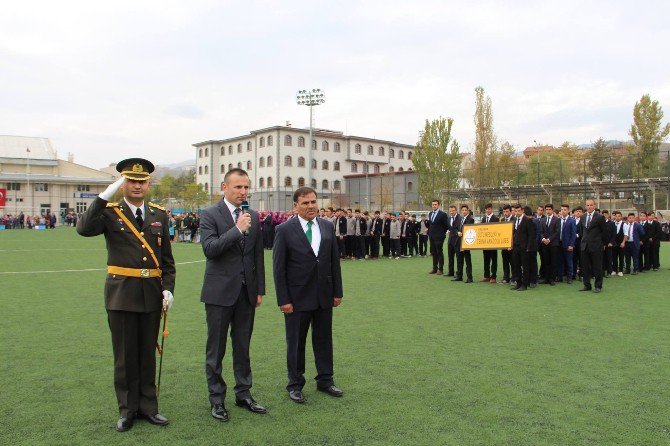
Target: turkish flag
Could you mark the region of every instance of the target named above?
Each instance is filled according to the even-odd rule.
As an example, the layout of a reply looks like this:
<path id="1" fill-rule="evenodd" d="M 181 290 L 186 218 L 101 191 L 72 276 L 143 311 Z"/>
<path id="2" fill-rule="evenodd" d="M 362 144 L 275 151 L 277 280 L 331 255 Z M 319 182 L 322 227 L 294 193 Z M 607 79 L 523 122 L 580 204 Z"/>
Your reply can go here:
<path id="1" fill-rule="evenodd" d="M 6 197 L 6 189 L 0 189 L 0 208 L 5 207 Z"/>

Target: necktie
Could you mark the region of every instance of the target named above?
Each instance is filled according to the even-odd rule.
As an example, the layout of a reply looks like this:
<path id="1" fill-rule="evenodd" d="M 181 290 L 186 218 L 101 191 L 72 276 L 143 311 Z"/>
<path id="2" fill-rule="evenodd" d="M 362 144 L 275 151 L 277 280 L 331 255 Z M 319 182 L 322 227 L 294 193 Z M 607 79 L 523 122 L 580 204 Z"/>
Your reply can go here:
<path id="1" fill-rule="evenodd" d="M 313 220 L 312 222 L 311 220 L 307 222 L 307 227 L 306 236 L 309 243 L 311 246 L 312 240 L 312 230 Z"/>
<path id="2" fill-rule="evenodd" d="M 628 240 L 631 241 L 632 241 L 632 233 L 633 223 L 629 224 L 629 229 Z"/>
<path id="3" fill-rule="evenodd" d="M 241 212 L 241 208 L 235 208 L 234 213 L 234 222 L 237 223 L 239 216 Z"/>
<path id="4" fill-rule="evenodd" d="M 586 228 L 589 228 L 590 223 L 592 215 L 589 213 L 588 215 L 587 213 Z"/>
<path id="5" fill-rule="evenodd" d="M 548 217 L 547 220 L 547 227 L 548 227 L 550 226 L 551 218 L 552 217 Z"/>
<path id="6" fill-rule="evenodd" d="M 431 214 L 431 222 L 434 222 L 435 217 L 436 213 L 436 211 L 433 211 Z"/>
<path id="7" fill-rule="evenodd" d="M 562 240 L 562 235 L 563 227 L 565 222 L 565 218 L 562 218 L 561 220 L 561 224 L 559 236 L 559 240 L 563 241 Z"/>
<path id="8" fill-rule="evenodd" d="M 518 217 L 515 223 L 515 230 L 518 229 L 519 224 L 521 219 L 521 217 Z"/>
<path id="9" fill-rule="evenodd" d="M 136 221 L 140 229 L 142 227 L 143 223 L 142 212 L 141 208 L 137 208 L 136 211 Z"/>

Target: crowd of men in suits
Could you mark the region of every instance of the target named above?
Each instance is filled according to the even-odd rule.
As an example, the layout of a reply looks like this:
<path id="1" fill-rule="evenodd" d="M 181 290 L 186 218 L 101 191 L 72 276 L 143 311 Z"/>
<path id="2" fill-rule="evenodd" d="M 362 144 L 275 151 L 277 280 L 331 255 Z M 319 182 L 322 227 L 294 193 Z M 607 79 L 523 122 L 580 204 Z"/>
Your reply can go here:
<path id="1" fill-rule="evenodd" d="M 503 279 L 499 283 L 510 284 L 513 290 L 524 291 L 543 283 L 553 286 L 558 282 L 571 283 L 579 277 L 584 285 L 581 291 L 601 292 L 604 277 L 620 276 L 648 271 L 657 271 L 660 267 L 660 243 L 663 236 L 661 225 L 654 212 L 641 212 L 638 219 L 632 211 L 624 217 L 621 211 L 596 210 L 594 200 L 588 199 L 584 207 L 578 206 L 571 210 L 569 205 L 563 203 L 558 210 L 551 204 L 537 207 L 535 215 L 530 207 L 517 204 L 503 206 L 501 215 L 495 215 L 491 204 L 485 205 L 485 214 L 479 224 L 508 222 L 513 224 L 512 248 L 501 250 Z M 453 277 L 453 281 L 473 282 L 471 251 L 462 249 L 463 226 L 475 223 L 468 205 L 461 205 L 459 214 L 455 205 L 449 206 L 447 213 L 440 209 L 440 201 L 434 200 L 427 221 L 433 264 L 430 274 L 444 275 L 444 263 L 443 246 L 447 241 L 448 268 L 446 276 Z M 498 283 L 497 272 L 498 259 L 497 250 L 483 250 L 484 269 L 482 282 Z"/>

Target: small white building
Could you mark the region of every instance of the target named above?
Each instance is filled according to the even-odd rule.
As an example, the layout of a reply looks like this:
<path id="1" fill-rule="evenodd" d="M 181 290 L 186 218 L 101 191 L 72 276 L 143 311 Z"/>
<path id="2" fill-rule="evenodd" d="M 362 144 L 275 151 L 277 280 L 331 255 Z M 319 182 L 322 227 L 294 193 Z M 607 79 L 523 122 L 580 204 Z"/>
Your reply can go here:
<path id="1" fill-rule="evenodd" d="M 317 190 L 321 206 L 331 205 L 332 198 L 346 193 L 345 175 L 360 173 L 383 173 L 408 171 L 413 170 L 412 158 L 415 146 L 374 138 L 345 135 L 340 131 L 314 129 L 311 157 L 312 184 L 308 184 L 310 154 L 307 150 L 309 143 L 309 129 L 294 128 L 289 125 L 269 127 L 252 131 L 247 135 L 237 136 L 219 140 L 209 140 L 193 144 L 196 156 L 196 180 L 213 197 L 221 194 L 221 186 L 225 172 L 237 167 L 247 170 L 251 179 L 251 206 L 258 210 L 286 210 L 292 208 L 292 193 L 296 188 L 307 185 Z"/>

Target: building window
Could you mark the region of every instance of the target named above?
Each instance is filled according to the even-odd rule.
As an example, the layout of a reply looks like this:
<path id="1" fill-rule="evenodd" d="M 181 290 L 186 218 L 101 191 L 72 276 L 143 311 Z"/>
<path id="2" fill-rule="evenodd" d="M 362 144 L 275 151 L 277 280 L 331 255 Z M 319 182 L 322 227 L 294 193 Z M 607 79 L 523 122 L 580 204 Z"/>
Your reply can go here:
<path id="1" fill-rule="evenodd" d="M 299 177 L 298 180 L 298 185 L 299 187 L 303 187 L 305 185 L 305 181 L 304 177 Z"/>
<path id="2" fill-rule="evenodd" d="M 380 173 L 380 166 L 377 164 L 375 164 L 374 167 L 374 173 Z"/>
<path id="3" fill-rule="evenodd" d="M 329 144 L 328 142 L 324 140 L 322 143 L 322 151 L 329 151 Z"/>
<path id="4" fill-rule="evenodd" d="M 367 162 L 366 161 L 363 165 L 363 171 L 364 173 L 368 173 L 369 171 L 369 166 Z"/>
<path id="5" fill-rule="evenodd" d="M 352 164 L 351 162 L 351 172 L 353 173 L 357 173 L 358 171 L 357 163 L 353 162 Z"/>
<path id="6" fill-rule="evenodd" d="M 318 188 L 317 187 L 317 181 L 316 179 L 312 179 L 311 183 L 311 187 L 314 189 Z"/>
<path id="7" fill-rule="evenodd" d="M 271 135 L 267 137 L 267 144 L 268 146 L 272 146 L 273 142 L 273 138 Z"/>
<path id="8" fill-rule="evenodd" d="M 198 153 L 198 157 L 201 158 L 202 158 L 203 154 L 202 148 L 200 148 Z"/>
<path id="9" fill-rule="evenodd" d="M 322 188 L 323 190 L 327 190 L 329 188 L 329 184 L 328 180 L 325 180 L 325 178 L 322 182 Z"/>
<path id="10" fill-rule="evenodd" d="M 367 154 L 370 155 L 374 155 L 374 149 L 372 145 L 368 145 L 367 150 Z"/>
<path id="11" fill-rule="evenodd" d="M 322 163 L 322 170 L 329 170 L 329 162 L 326 160 L 325 159 Z"/>
<path id="12" fill-rule="evenodd" d="M 225 173 L 225 165 L 223 164 L 221 164 L 220 169 L 220 173 Z"/>
<path id="13" fill-rule="evenodd" d="M 229 163 L 228 168 L 228 170 L 232 170 L 233 168 L 233 164 L 231 163 Z"/>
<path id="14" fill-rule="evenodd" d="M 298 147 L 305 147 L 305 140 L 303 136 L 300 136 L 298 139 Z"/>
<path id="15" fill-rule="evenodd" d="M 247 143 L 247 151 L 252 151 L 252 145 L 250 141 L 248 142 Z"/>
<path id="16" fill-rule="evenodd" d="M 204 167 L 204 173 L 207 175 L 209 172 L 208 166 L 206 164 Z"/>
<path id="17" fill-rule="evenodd" d="M 305 158 L 303 157 L 299 157 L 298 160 L 298 167 L 305 167 Z"/>
<path id="18" fill-rule="evenodd" d="M 265 139 L 264 137 L 260 137 L 259 142 L 259 146 L 261 147 L 265 147 Z"/>
<path id="19" fill-rule="evenodd" d="M 336 161 L 335 163 L 334 161 L 334 171 L 340 171 L 340 162 Z"/>
<path id="20" fill-rule="evenodd" d="M 272 177 L 268 177 L 267 180 L 267 186 L 268 188 L 272 188 L 273 186 L 273 182 Z"/>
<path id="21" fill-rule="evenodd" d="M 220 150 L 220 156 L 224 156 L 225 154 L 225 146 L 222 146 Z"/>
<path id="22" fill-rule="evenodd" d="M 251 161 L 247 161 L 246 166 L 246 170 L 252 170 L 252 163 Z"/>
<path id="23" fill-rule="evenodd" d="M 198 170 L 198 174 L 201 175 L 202 175 L 202 166 L 199 166 Z"/>
<path id="24" fill-rule="evenodd" d="M 286 146 L 292 146 L 292 139 L 291 135 L 285 135 L 284 144 Z"/>
<path id="25" fill-rule="evenodd" d="M 238 144 L 237 147 L 237 153 L 242 153 L 242 144 Z"/>
<path id="26" fill-rule="evenodd" d="M 410 150 L 407 155 L 407 159 L 410 160 L 412 159 L 413 154 Z"/>
<path id="27" fill-rule="evenodd" d="M 408 171 L 412 171 L 414 170 L 410 167 L 409 169 L 408 167 Z"/>
<path id="28" fill-rule="evenodd" d="M 232 145 L 229 145 L 228 150 L 228 154 L 231 155 L 232 155 L 233 151 L 233 149 Z"/>
<path id="29" fill-rule="evenodd" d="M 378 155 L 381 156 L 385 156 L 385 150 L 383 146 L 380 146 L 378 150 Z"/>
<path id="30" fill-rule="evenodd" d="M 273 161 L 272 156 L 268 156 L 267 159 L 267 167 L 272 167 L 273 165 Z"/>
<path id="31" fill-rule="evenodd" d="M 392 149 L 389 149 L 389 157 L 391 158 L 395 158 L 395 153 L 394 149 L 390 148 Z"/>
<path id="32" fill-rule="evenodd" d="M 360 144 L 356 144 L 355 147 L 355 154 L 360 154 L 362 153 L 361 149 L 361 145 Z"/>
<path id="33" fill-rule="evenodd" d="M 75 207 L 75 211 L 78 213 L 82 213 L 86 212 L 87 208 L 87 204 L 84 202 L 76 202 Z"/>
<path id="34" fill-rule="evenodd" d="M 404 170 L 404 168 L 403 167 L 399 167 L 398 172 L 403 172 Z"/>
<path id="35" fill-rule="evenodd" d="M 401 150 L 400 149 L 398 158 L 400 159 L 404 159 L 404 152 L 405 151 Z"/>
<path id="36" fill-rule="evenodd" d="M 389 166 L 389 172 L 394 172 L 394 170 L 393 166 Z"/>
<path id="37" fill-rule="evenodd" d="M 238 169 L 242 169 L 242 162 L 238 162 L 237 167 Z"/>
<path id="38" fill-rule="evenodd" d="M 286 176 L 288 177 L 285 177 L 285 181 L 284 183 L 285 187 L 292 187 L 292 178 L 290 176 Z"/>
<path id="39" fill-rule="evenodd" d="M 209 187 L 208 183 L 205 183 L 204 188 L 205 192 L 209 193 Z"/>
<path id="40" fill-rule="evenodd" d="M 334 147 L 334 152 L 339 152 L 341 151 L 341 147 L 339 142 L 335 142 Z"/>
<path id="41" fill-rule="evenodd" d="M 261 168 L 265 167 L 265 159 L 264 157 L 260 157 L 259 162 L 259 168 Z"/>
<path id="42" fill-rule="evenodd" d="M 209 153 L 208 148 L 205 148 L 205 151 L 204 156 L 207 157 L 209 156 Z"/>
<path id="43" fill-rule="evenodd" d="M 284 166 L 288 167 L 292 167 L 292 157 L 288 155 L 286 155 L 284 161 Z"/>
<path id="44" fill-rule="evenodd" d="M 7 186 L 7 190 L 12 190 L 17 191 L 21 190 L 21 184 L 19 183 L 7 183 L 6 188 Z"/>
<path id="45" fill-rule="evenodd" d="M 334 183 L 333 188 L 336 190 L 340 190 L 341 186 L 341 182 L 339 180 L 335 180 Z"/>
<path id="46" fill-rule="evenodd" d="M 312 148 L 313 150 L 317 150 L 317 142 L 315 138 L 313 141 L 312 139 Z"/>
<path id="47" fill-rule="evenodd" d="M 77 185 L 77 191 L 81 192 L 85 192 L 90 191 L 90 185 Z"/>
<path id="48" fill-rule="evenodd" d="M 318 160 L 314 159 L 312 161 L 312 169 L 317 169 L 317 161 Z"/>
<path id="49" fill-rule="evenodd" d="M 412 192 L 413 190 L 413 182 L 408 182 L 407 185 L 407 190 L 408 192 Z"/>
<path id="50" fill-rule="evenodd" d="M 260 177 L 259 180 L 259 188 L 264 188 L 264 184 L 265 182 L 263 177 Z"/>

